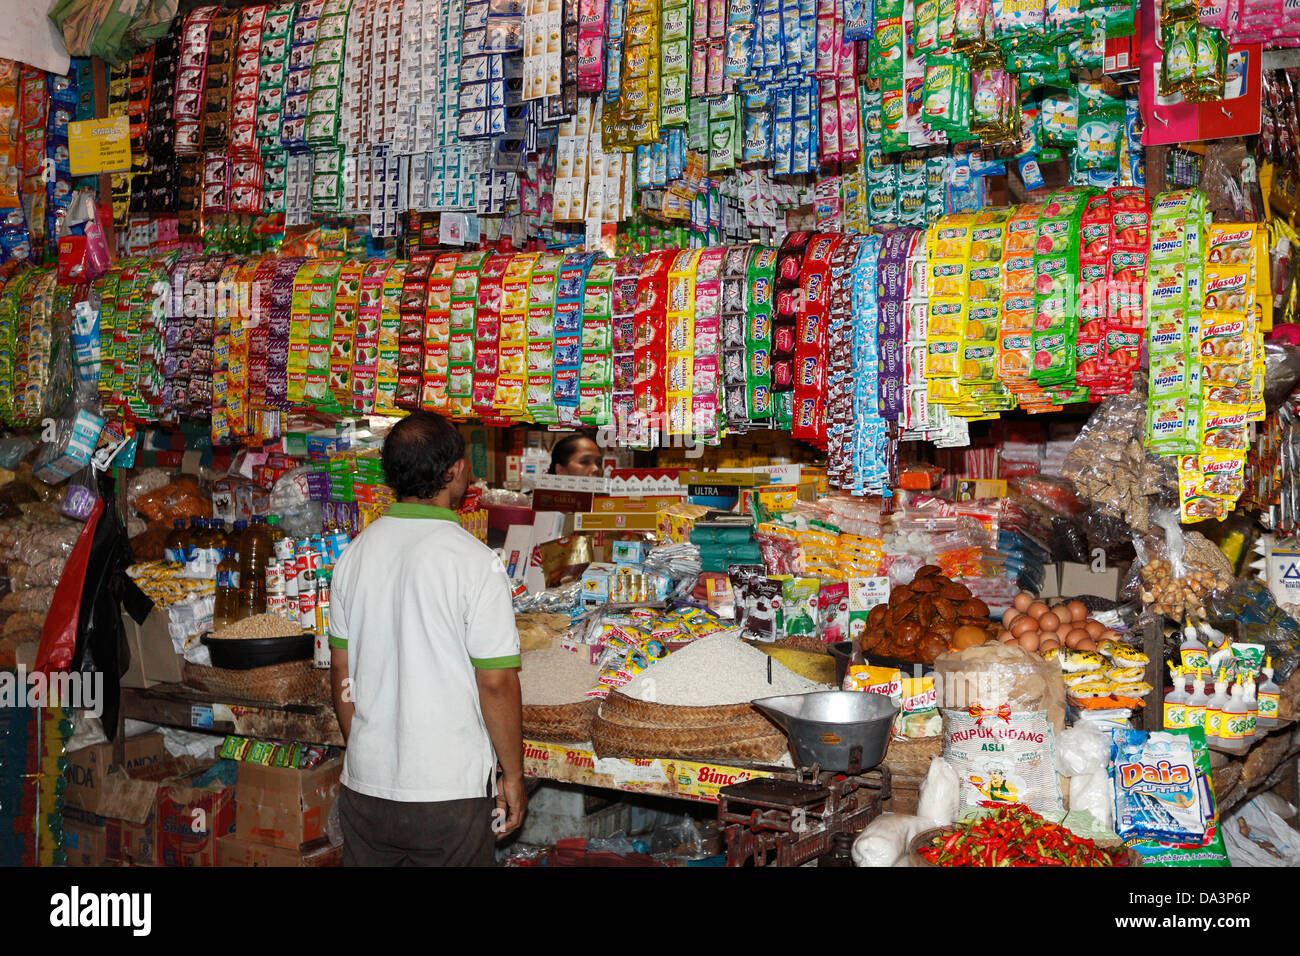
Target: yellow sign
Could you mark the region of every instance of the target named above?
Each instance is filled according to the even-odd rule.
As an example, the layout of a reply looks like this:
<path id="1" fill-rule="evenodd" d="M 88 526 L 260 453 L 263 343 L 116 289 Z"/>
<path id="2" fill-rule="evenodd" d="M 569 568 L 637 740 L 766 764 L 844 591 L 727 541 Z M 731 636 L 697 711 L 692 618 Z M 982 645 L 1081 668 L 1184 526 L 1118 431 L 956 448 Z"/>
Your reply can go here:
<path id="1" fill-rule="evenodd" d="M 68 124 L 68 139 L 70 171 L 73 176 L 94 175 L 105 173 L 130 171 L 131 165 L 129 120 L 125 115 L 117 118 L 80 121 L 73 121 Z"/>

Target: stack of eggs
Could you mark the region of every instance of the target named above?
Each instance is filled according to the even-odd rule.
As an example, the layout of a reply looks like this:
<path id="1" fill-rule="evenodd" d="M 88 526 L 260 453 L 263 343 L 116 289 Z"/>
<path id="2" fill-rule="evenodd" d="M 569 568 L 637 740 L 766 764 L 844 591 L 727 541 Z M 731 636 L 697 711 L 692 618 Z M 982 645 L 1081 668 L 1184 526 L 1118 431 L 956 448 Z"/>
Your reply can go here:
<path id="1" fill-rule="evenodd" d="M 998 639 L 1002 643 L 1016 643 L 1026 651 L 1039 653 L 1063 647 L 1072 650 L 1096 651 L 1103 640 L 1117 640 L 1118 634 L 1097 621 L 1090 619 L 1085 605 L 1080 600 L 1074 600 L 1051 607 L 1027 592 L 1022 592 L 1014 598 L 1013 606 L 1004 613 Z"/>

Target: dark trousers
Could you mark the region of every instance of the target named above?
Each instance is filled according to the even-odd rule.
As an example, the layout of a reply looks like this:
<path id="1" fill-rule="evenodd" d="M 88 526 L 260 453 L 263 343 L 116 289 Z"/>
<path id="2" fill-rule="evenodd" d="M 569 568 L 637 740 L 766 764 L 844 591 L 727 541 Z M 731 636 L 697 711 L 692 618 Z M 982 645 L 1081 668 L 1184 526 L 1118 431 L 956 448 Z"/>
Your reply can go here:
<path id="1" fill-rule="evenodd" d="M 340 786 L 339 815 L 344 838 L 343 861 L 344 866 L 494 866 L 495 837 L 490 826 L 495 802 L 488 797 L 436 802 L 400 802 L 365 795 Z"/>

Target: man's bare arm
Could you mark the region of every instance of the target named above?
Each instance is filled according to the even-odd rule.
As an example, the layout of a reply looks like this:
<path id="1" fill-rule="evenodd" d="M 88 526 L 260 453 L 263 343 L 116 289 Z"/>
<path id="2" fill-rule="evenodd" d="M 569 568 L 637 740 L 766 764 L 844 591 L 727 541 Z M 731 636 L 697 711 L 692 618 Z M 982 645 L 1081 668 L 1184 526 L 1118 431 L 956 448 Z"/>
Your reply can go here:
<path id="1" fill-rule="evenodd" d="M 354 701 L 348 676 L 348 651 L 343 648 L 331 648 L 331 681 L 333 702 L 345 745 L 349 738 L 354 706 Z"/>
<path id="2" fill-rule="evenodd" d="M 522 718 L 521 694 L 517 670 L 512 668 L 498 669 L 476 669 L 475 673 L 484 720 L 503 772 L 497 805 L 508 812 L 504 826 L 499 829 L 498 836 L 504 836 L 521 826 L 527 805 L 523 777 Z"/>

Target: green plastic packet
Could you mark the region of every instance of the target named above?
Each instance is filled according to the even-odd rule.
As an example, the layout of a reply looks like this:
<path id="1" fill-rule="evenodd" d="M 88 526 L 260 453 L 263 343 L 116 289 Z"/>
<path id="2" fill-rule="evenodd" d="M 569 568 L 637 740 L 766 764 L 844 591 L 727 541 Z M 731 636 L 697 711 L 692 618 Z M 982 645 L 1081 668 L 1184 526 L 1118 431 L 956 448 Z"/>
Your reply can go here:
<path id="1" fill-rule="evenodd" d="M 1098 113 L 1081 114 L 1077 133 L 1076 152 L 1081 169 L 1118 170 L 1120 146 L 1125 119 L 1123 111 L 1106 110 Z"/>
<path id="2" fill-rule="evenodd" d="M 1195 83 L 1194 89 L 1189 91 L 1186 97 L 1189 101 L 1202 101 L 1219 100 L 1223 98 L 1226 66 L 1226 45 L 1222 34 L 1219 30 L 1198 25 L 1196 33 L 1196 60 L 1194 70 Z"/>
<path id="3" fill-rule="evenodd" d="M 821 583 L 819 578 L 790 578 L 782 581 L 782 598 L 781 615 L 785 637 L 806 636 L 815 636 L 817 632 L 817 598 Z"/>
<path id="4" fill-rule="evenodd" d="M 869 45 L 870 55 L 868 77 L 885 80 L 901 80 L 904 65 L 905 30 L 902 15 L 892 17 L 882 16 L 878 13 L 875 23 L 875 31 Z"/>
<path id="5" fill-rule="evenodd" d="M 961 129 L 969 126 L 969 107 L 968 102 L 963 123 L 963 99 L 969 97 L 969 73 L 965 58 L 957 54 L 933 54 L 926 57 L 922 113 L 922 120 L 933 128 L 947 132 Z"/>
<path id="6" fill-rule="evenodd" d="M 1197 53 L 1196 38 L 1197 25 L 1194 21 L 1176 20 L 1161 25 L 1163 49 L 1159 89 L 1161 96 L 1170 96 L 1185 92 L 1195 81 Z"/>
<path id="7" fill-rule="evenodd" d="M 912 48 L 916 54 L 926 53 L 938 49 L 939 0 L 919 0 L 915 7 L 911 38 Z"/>
<path id="8" fill-rule="evenodd" d="M 1040 99 L 1040 122 L 1043 142 L 1055 146 L 1068 146 L 1076 143 L 1079 115 L 1076 100 L 1072 92 L 1067 89 L 1052 89 L 1044 92 Z"/>

